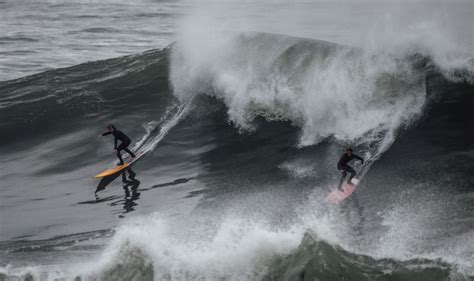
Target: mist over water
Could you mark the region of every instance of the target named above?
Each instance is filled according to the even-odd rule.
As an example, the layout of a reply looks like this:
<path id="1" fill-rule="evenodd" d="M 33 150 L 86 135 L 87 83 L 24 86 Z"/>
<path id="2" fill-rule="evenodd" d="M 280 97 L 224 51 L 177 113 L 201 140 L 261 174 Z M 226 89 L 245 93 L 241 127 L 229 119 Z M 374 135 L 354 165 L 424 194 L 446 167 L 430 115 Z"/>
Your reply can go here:
<path id="1" fill-rule="evenodd" d="M 28 73 L 88 61 L 92 62 L 0 83 L 0 130 L 7 133 L 0 149 L 7 167 L 0 172 L 3 189 L 1 200 L 0 278 L 44 280 L 355 280 L 471 280 L 473 275 L 472 187 L 474 183 L 472 108 L 473 72 L 472 3 L 468 1 L 245 1 L 140 2 L 136 5 L 119 1 L 67 3 L 55 0 L 42 4 L 21 1 L 0 3 L 8 8 L 8 36 L 14 38 L 7 46 L 5 79 L 21 77 L 23 69 Z M 111 122 L 133 138 L 133 148 L 147 154 L 128 171 L 100 183 L 91 176 L 113 163 L 110 141 L 94 139 Z M 349 199 L 336 206 L 325 203 L 325 198 L 341 177 L 335 164 L 347 145 L 366 159 L 366 165 L 351 163 L 359 172 L 360 185 Z M 35 43 L 27 46 L 19 42 L 16 14 L 27 15 L 38 5 L 37 16 L 25 19 L 25 26 L 58 21 L 53 28 L 35 27 Z M 9 52 L 18 46 L 31 50 L 31 54 L 21 59 Z M 128 54 L 169 44 L 166 48 L 100 61 L 123 52 Z M 49 36 L 63 39 L 51 43 L 51 54 L 36 46 L 47 44 Z M 110 44 L 95 47 L 92 41 L 104 42 L 105 35 Z M 87 14 L 92 20 L 66 20 Z M 24 59 L 35 59 L 34 67 L 26 67 Z M 83 57 L 71 49 L 87 50 Z"/>
<path id="2" fill-rule="evenodd" d="M 255 31 L 282 34 L 306 38 L 325 40 L 340 44 L 363 47 L 367 49 L 388 49 L 392 51 L 398 50 L 402 52 L 411 47 L 429 47 L 433 51 L 437 50 L 442 54 L 457 52 L 466 55 L 469 60 L 473 50 L 473 43 L 470 17 L 472 10 L 472 3 L 468 1 L 354 1 L 349 0 L 340 2 L 322 1 L 249 1 L 242 3 L 229 1 L 223 2 L 195 1 L 194 9 L 180 21 L 178 34 L 182 34 L 186 39 L 191 40 L 193 31 L 197 34 L 201 30 L 205 35 L 212 31 Z"/>

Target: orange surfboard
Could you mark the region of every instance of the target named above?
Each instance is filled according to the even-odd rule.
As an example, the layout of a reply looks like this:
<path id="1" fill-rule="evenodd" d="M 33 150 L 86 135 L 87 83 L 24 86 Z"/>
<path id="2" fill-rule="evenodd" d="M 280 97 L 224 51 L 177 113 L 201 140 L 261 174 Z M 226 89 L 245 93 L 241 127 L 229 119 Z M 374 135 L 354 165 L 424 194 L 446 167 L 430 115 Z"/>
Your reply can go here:
<path id="1" fill-rule="evenodd" d="M 138 151 L 135 158 L 131 159 L 131 161 L 127 162 L 126 161 L 124 165 L 120 165 L 106 170 L 96 175 L 95 174 L 95 178 L 100 178 L 112 175 L 121 171 L 125 169 L 131 165 L 143 156 L 144 156 L 146 152 L 144 151 Z"/>
<path id="2" fill-rule="evenodd" d="M 108 176 L 119 172 L 128 167 L 130 165 L 127 163 L 123 164 L 125 165 L 120 165 L 116 167 L 109 169 L 106 170 L 96 175 L 95 174 L 95 178 L 100 178 Z"/>

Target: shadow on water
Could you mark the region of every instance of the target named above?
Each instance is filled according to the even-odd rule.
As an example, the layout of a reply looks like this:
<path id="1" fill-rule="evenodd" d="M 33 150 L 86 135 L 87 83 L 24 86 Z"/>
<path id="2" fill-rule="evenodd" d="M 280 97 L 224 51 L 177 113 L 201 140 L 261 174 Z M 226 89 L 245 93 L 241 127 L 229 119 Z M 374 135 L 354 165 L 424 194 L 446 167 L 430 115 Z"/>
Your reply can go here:
<path id="1" fill-rule="evenodd" d="M 121 196 L 117 196 L 116 195 L 112 196 L 108 196 L 103 198 L 98 198 L 97 195 L 95 200 L 82 201 L 77 203 L 78 205 L 87 204 L 96 204 L 109 201 L 115 200 L 121 198 Z"/>
<path id="2" fill-rule="evenodd" d="M 95 200 L 80 202 L 77 204 L 95 204 L 109 201 L 113 201 L 108 205 L 112 206 L 123 205 L 123 211 L 118 213 L 126 213 L 134 211 L 136 206 L 139 205 L 135 202 L 140 196 L 140 192 L 139 194 L 138 189 L 140 182 L 136 177 L 136 173 L 129 167 L 121 172 L 102 178 L 98 184 L 95 193 Z M 123 185 L 124 195 L 123 199 L 119 196 L 109 196 L 102 198 L 99 197 L 98 193 L 106 188 L 106 187 L 120 176 L 121 176 Z M 121 214 L 119 217 L 123 217 Z"/>
<path id="3" fill-rule="evenodd" d="M 139 188 L 141 182 L 136 177 L 136 173 L 129 167 L 121 172 L 108 176 L 102 178 L 98 184 L 95 193 L 95 200 L 79 202 L 76 204 L 96 204 L 110 201 L 109 206 L 116 206 L 123 205 L 123 210 L 113 212 L 120 215 L 118 217 L 123 218 L 125 213 L 135 211 L 137 204 L 136 200 L 140 198 L 140 191 L 145 191 L 157 188 L 172 186 L 186 183 L 194 178 L 193 177 L 187 178 L 180 178 L 173 181 L 154 185 L 147 188 Z M 122 180 L 124 193 L 124 197 L 115 195 L 100 198 L 99 192 L 105 190 L 107 186 L 117 179 L 121 176 Z"/>
<path id="4" fill-rule="evenodd" d="M 157 184 L 152 186 L 148 188 L 143 188 L 139 190 L 141 191 L 146 191 L 151 189 L 165 187 L 177 185 L 181 184 L 186 183 L 191 180 L 195 178 L 193 177 L 189 177 L 191 178 L 180 178 L 175 180 L 171 182 L 161 183 L 163 184 Z"/>
<path id="5" fill-rule="evenodd" d="M 95 194 L 97 200 L 98 197 L 97 192 L 104 190 L 108 185 L 121 175 L 122 175 L 126 172 L 125 170 L 120 173 L 113 174 L 102 178 L 99 183 L 96 189 Z M 132 168 L 128 168 L 127 170 L 131 169 Z"/>
<path id="6" fill-rule="evenodd" d="M 136 200 L 139 199 L 140 194 L 137 190 L 140 184 L 140 181 L 135 178 L 136 177 L 136 173 L 130 168 L 125 171 L 121 173 L 122 177 L 123 187 L 125 194 L 124 202 L 123 203 L 123 210 L 125 210 L 121 213 L 126 213 L 134 211 L 136 209 L 133 207 L 137 206 Z M 127 176 L 127 172 L 128 174 L 128 179 Z M 122 217 L 124 216 L 120 216 L 118 217 Z M 113 205 L 114 203 L 110 204 Z"/>

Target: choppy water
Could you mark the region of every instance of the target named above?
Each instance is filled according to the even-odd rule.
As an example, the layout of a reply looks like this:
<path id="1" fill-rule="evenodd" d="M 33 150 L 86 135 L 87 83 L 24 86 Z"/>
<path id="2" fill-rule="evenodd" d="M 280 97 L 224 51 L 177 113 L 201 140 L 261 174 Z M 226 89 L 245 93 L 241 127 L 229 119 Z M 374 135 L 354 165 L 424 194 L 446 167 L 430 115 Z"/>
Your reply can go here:
<path id="1" fill-rule="evenodd" d="M 131 54 L 139 53 L 150 49 L 161 48 L 171 43 L 173 34 L 176 28 L 176 19 L 180 17 L 184 8 L 182 4 L 175 2 L 136 1 L 132 2 L 121 1 L 1 1 L 0 6 L 1 13 L 0 22 L 1 29 L 0 44 L 0 80 L 12 79 L 55 68 L 69 66 L 85 62 Z"/>
<path id="2" fill-rule="evenodd" d="M 1 57 L 13 63 L 4 78 L 20 77 L 23 68 L 31 72 L 73 64 L 86 60 L 91 62 L 0 82 L 0 151 L 3 161 L 1 176 L 0 278 L 44 280 L 326 280 L 469 280 L 473 278 L 473 140 L 473 71 L 471 42 L 461 35 L 473 28 L 465 25 L 470 3 L 440 4 L 446 18 L 456 17 L 442 28 L 443 17 L 427 20 L 439 9 L 429 6 L 420 13 L 421 3 L 408 7 L 349 3 L 341 8 L 327 3 L 264 3 L 191 5 L 166 2 L 144 2 L 134 5 L 118 2 L 65 3 L 3 2 L 11 30 L 16 30 L 10 15 L 31 12 L 29 7 L 40 7 L 36 16 L 64 21 L 64 13 L 110 15 L 106 23 L 71 21 L 71 27 L 55 27 L 51 35 L 68 34 L 69 40 L 95 54 L 80 57 L 54 40 L 56 52 L 28 54 L 37 60 L 36 68 L 27 67 L 11 53 Z M 128 44 L 93 51 L 92 35 L 70 34 L 65 31 L 113 27 L 113 15 L 119 15 L 117 26 L 142 26 L 154 34 L 139 45 L 144 49 L 178 40 L 168 47 L 100 61 L 119 52 L 135 53 Z M 111 140 L 96 137 L 112 122 L 132 137 L 135 149 L 147 150 L 147 155 L 125 173 L 98 181 L 91 176 L 114 162 Z M 361 182 L 354 196 L 339 206 L 328 205 L 323 199 L 339 178 L 335 165 L 345 147 L 350 145 L 368 161 L 359 174 Z M 102 31 L 114 42 L 135 42 L 144 33 Z M 359 31 L 384 10 L 383 22 L 367 34 Z M 35 24 L 38 41 L 32 44 L 46 44 L 47 29 Z M 154 21 L 170 27 L 170 34 L 152 28 Z M 397 26 L 389 15 L 407 15 Z M 155 16 L 131 17 L 147 11 Z M 11 49 L 20 42 L 1 44 Z M 32 24 L 37 20 L 34 16 L 25 23 Z M 62 58 L 60 64 L 47 58 Z M 159 10 L 164 9 L 171 15 L 163 16 Z"/>

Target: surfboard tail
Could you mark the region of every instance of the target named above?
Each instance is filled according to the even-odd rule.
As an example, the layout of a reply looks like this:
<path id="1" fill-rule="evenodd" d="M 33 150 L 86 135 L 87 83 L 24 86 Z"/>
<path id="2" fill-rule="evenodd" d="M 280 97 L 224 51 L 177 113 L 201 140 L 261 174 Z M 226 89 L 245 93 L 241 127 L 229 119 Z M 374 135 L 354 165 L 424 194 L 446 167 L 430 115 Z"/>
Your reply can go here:
<path id="1" fill-rule="evenodd" d="M 335 204 L 340 202 L 344 200 L 350 196 L 355 190 L 358 183 L 359 183 L 359 179 L 354 178 L 351 180 L 352 184 L 343 183 L 342 187 L 342 191 L 336 189 L 331 192 L 330 193 L 326 198 L 326 202 L 332 203 Z"/>

